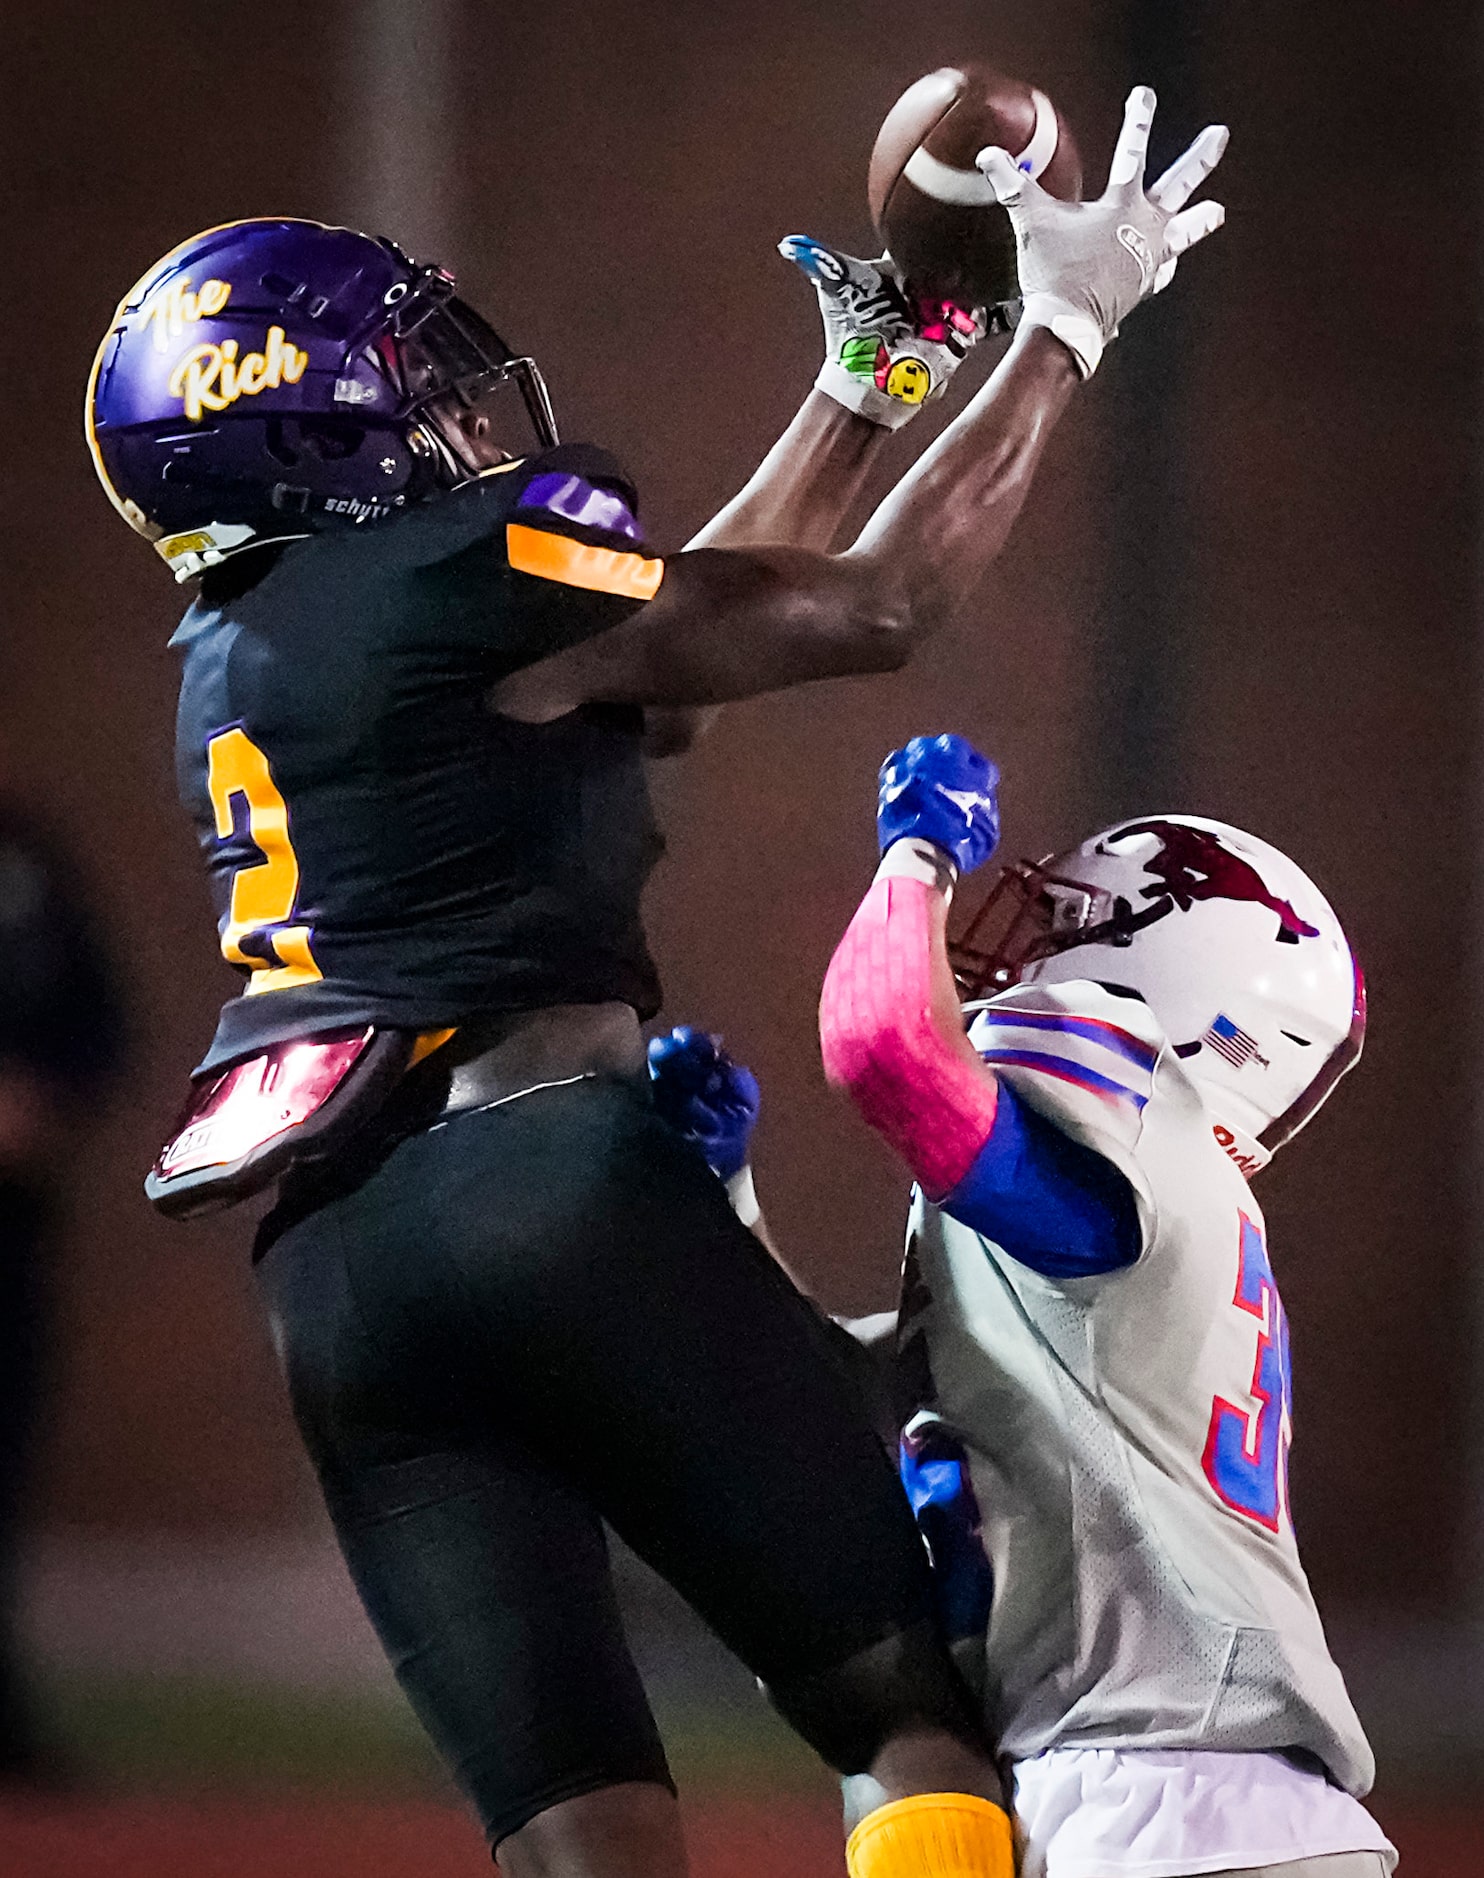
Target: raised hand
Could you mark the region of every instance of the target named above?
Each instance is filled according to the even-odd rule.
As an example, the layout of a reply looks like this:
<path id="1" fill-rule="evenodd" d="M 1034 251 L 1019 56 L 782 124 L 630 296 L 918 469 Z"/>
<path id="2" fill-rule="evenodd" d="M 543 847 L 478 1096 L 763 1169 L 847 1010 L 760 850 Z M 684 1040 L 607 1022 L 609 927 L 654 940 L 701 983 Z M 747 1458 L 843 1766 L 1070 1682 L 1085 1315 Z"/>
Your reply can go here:
<path id="1" fill-rule="evenodd" d="M 1010 217 L 1016 237 L 1020 283 L 1024 297 L 1022 324 L 1045 326 L 1071 350 L 1084 377 L 1090 376 L 1122 321 L 1139 302 L 1169 285 L 1181 253 L 1223 225 L 1225 210 L 1210 200 L 1186 208 L 1189 198 L 1218 164 L 1229 138 L 1225 126 L 1209 126 L 1147 191 L 1143 173 L 1156 98 L 1149 87 L 1137 87 L 1130 95 L 1104 194 L 1093 202 L 1064 202 L 1050 195 L 1003 150 L 992 146 L 980 152 L 976 162 Z"/>
<path id="2" fill-rule="evenodd" d="M 948 853 L 961 873 L 974 870 L 991 856 L 999 841 L 998 769 L 966 740 L 950 733 L 931 738 L 919 737 L 890 754 L 880 769 L 877 820 L 879 844 L 882 852 L 904 837 L 918 837 Z"/>
<path id="3" fill-rule="evenodd" d="M 826 357 L 816 385 L 837 402 L 880 425 L 894 429 L 907 421 L 921 405 L 939 396 L 964 356 L 986 330 L 982 315 L 939 302 L 929 304 L 912 295 L 887 255 L 870 262 L 836 251 L 808 236 L 790 235 L 779 244 L 779 253 L 799 267 L 815 286 L 824 323 Z"/>
<path id="4" fill-rule="evenodd" d="M 750 1140 L 760 1109 L 760 1090 L 752 1071 L 734 1062 L 723 1048 L 721 1039 L 690 1026 L 676 1026 L 666 1035 L 650 1040 L 647 1054 L 655 1108 L 671 1127 L 700 1152 L 721 1181 L 729 1181 L 747 1164 Z"/>

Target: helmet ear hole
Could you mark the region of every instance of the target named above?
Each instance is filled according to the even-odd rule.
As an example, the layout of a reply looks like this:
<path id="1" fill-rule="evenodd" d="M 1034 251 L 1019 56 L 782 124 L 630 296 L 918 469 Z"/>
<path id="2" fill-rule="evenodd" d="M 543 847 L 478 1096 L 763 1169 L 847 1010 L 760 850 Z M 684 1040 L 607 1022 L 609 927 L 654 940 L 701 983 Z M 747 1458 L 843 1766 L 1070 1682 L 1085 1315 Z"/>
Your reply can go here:
<path id="1" fill-rule="evenodd" d="M 264 427 L 264 440 L 266 449 L 275 460 L 287 467 L 294 467 L 299 460 L 297 453 L 288 442 L 284 420 L 276 415 L 266 420 Z"/>
<path id="2" fill-rule="evenodd" d="M 327 462 L 342 461 L 357 454 L 366 437 L 365 427 L 348 421 L 334 418 L 299 419 L 297 428 L 304 452 Z"/>

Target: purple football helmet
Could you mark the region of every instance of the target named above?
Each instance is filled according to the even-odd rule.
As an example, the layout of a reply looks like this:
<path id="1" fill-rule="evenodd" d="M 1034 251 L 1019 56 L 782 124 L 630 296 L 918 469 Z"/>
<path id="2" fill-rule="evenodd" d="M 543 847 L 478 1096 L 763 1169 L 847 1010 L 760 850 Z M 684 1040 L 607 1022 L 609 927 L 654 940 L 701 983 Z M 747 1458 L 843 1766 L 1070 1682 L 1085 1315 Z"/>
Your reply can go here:
<path id="1" fill-rule="evenodd" d="M 442 268 L 415 263 L 391 242 L 311 221 L 262 219 L 228 223 L 185 241 L 151 269 L 123 300 L 94 360 L 85 421 L 95 467 L 114 506 L 184 580 L 248 546 L 381 520 L 434 491 L 471 479 L 479 466 L 465 459 L 447 414 L 505 380 L 518 387 L 541 448 L 558 441 L 549 395 L 533 359 L 518 355 L 454 292 L 454 278 Z"/>

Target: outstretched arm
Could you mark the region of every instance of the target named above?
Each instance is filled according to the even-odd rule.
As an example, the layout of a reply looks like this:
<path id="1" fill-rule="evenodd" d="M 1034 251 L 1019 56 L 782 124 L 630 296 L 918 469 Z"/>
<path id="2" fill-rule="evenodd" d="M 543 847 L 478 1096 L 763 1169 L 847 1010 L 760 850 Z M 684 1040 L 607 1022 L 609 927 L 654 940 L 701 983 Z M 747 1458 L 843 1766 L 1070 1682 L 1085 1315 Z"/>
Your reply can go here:
<path id="1" fill-rule="evenodd" d="M 879 508 L 853 548 L 836 557 L 765 545 L 743 552 L 702 548 L 671 559 L 655 597 L 622 625 L 512 676 L 494 694 L 496 709 L 528 721 L 546 721 L 592 701 L 674 706 L 720 703 L 811 679 L 895 668 L 963 602 L 1004 545 L 1054 423 L 1124 316 L 1166 281 L 1180 249 L 1220 222 L 1213 204 L 1199 226 L 1177 211 L 1220 153 L 1221 136 L 1207 132 L 1146 196 L 1141 173 L 1153 94 L 1136 92 L 1130 105 L 1108 189 L 1097 204 L 1060 204 L 1026 178 L 1012 183 L 1005 202 L 1022 244 L 1022 269 L 1035 288 L 1013 345 L 988 383 Z M 1023 250 L 1024 228 L 1034 228 L 1034 253 Z"/>
<path id="2" fill-rule="evenodd" d="M 492 694 L 496 710 L 524 721 L 548 721 L 590 702 L 675 706 L 721 704 L 814 679 L 898 669 L 993 561 L 1019 512 L 1046 442 L 1078 379 L 1070 353 L 1045 330 L 1020 333 L 994 376 L 889 499 L 854 549 L 833 557 L 785 546 L 688 551 L 667 561 L 658 594 L 624 623 L 507 678 Z"/>
<path id="3" fill-rule="evenodd" d="M 956 874 L 987 859 L 998 836 L 994 767 L 956 736 L 915 740 L 883 766 L 878 821 L 884 862 L 829 966 L 820 1006 L 821 1047 L 827 1079 L 847 1091 L 864 1118 L 898 1151 L 928 1196 L 954 1217 L 991 1237 L 1011 1256 L 1050 1277 L 1083 1277 L 1118 1269 L 1136 1260 L 1143 1241 L 1134 1194 L 1117 1168 L 1031 1109 L 978 1057 L 964 1030 L 944 934 Z"/>
<path id="4" fill-rule="evenodd" d="M 687 543 L 686 552 L 707 548 L 740 549 L 766 544 L 784 544 L 821 553 L 828 553 L 888 434 L 884 427 L 848 410 L 815 388 L 742 491 Z"/>
<path id="5" fill-rule="evenodd" d="M 788 427 L 739 494 L 693 537 L 686 548 L 742 549 L 776 544 L 828 554 L 862 491 L 886 437 L 943 393 L 952 375 L 984 330 L 981 318 L 944 307 L 919 309 L 909 298 L 888 256 L 869 262 L 831 249 L 809 237 L 793 234 L 780 243 L 780 253 L 799 267 L 816 289 L 824 330 L 824 360 L 815 386 Z M 645 750 L 654 757 L 685 752 L 718 715 L 720 705 L 673 706 L 647 709 Z"/>
<path id="6" fill-rule="evenodd" d="M 1001 1095 L 997 1077 L 979 1058 L 966 1036 L 946 946 L 946 921 L 958 872 L 986 860 L 999 840 L 995 767 L 959 738 L 918 739 L 886 760 L 881 777 L 878 831 L 883 854 L 878 872 L 830 962 L 820 1002 L 820 1036 L 825 1077 L 848 1093 L 865 1120 L 893 1146 L 930 1198 L 941 1201 L 968 1172 L 994 1129 Z"/>
<path id="7" fill-rule="evenodd" d="M 842 406 L 825 392 L 815 388 L 743 490 L 690 541 L 687 552 L 702 548 L 743 549 L 773 542 L 826 554 L 860 492 L 888 431 L 884 426 Z M 656 759 L 685 753 L 711 727 L 720 711 L 721 703 L 657 704 L 647 700 L 645 752 Z"/>
<path id="8" fill-rule="evenodd" d="M 800 234 L 782 240 L 778 251 L 802 271 L 816 289 L 824 331 L 824 360 L 813 390 L 792 423 L 738 496 L 687 544 L 688 548 L 739 548 L 768 543 L 829 552 L 886 437 L 943 394 L 956 369 L 986 329 L 982 316 L 938 304 L 926 305 L 909 293 L 889 256 L 863 261 Z"/>

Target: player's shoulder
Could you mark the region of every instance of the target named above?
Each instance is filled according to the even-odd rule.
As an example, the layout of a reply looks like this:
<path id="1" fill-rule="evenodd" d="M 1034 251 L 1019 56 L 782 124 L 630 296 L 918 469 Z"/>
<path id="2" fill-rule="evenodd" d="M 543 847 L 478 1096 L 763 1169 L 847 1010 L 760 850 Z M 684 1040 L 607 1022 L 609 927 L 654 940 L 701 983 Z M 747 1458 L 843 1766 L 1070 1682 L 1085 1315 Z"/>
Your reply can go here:
<path id="1" fill-rule="evenodd" d="M 563 445 L 531 456 L 503 462 L 450 489 L 443 490 L 385 520 L 314 537 L 295 553 L 296 571 L 324 579 L 373 577 L 453 562 L 470 549 L 487 569 L 490 547 L 504 561 L 509 528 L 514 525 L 611 547 L 632 548 L 641 542 L 635 489 L 615 459 L 607 452 L 589 445 Z"/>
<path id="2" fill-rule="evenodd" d="M 1162 1197 L 1162 1212 L 1179 1212 L 1172 1202 L 1180 1193 L 1239 1198 L 1254 1217 L 1246 1181 L 1264 1163 L 1211 1114 L 1202 1094 L 1150 1007 L 1137 991 L 1114 984 L 1079 980 L 1019 986 L 985 1002 L 968 1033 L 984 1060 L 1039 1112 L 1079 1139 L 1107 1154 L 1111 1141 L 1133 1151 Z"/>
<path id="3" fill-rule="evenodd" d="M 521 658 L 557 648 L 562 635 L 602 629 L 654 594 L 663 578 L 663 562 L 651 556 L 642 542 L 634 487 L 610 453 L 589 445 L 567 445 L 497 465 L 388 519 L 289 543 L 263 579 L 220 603 L 204 592 L 182 621 L 171 643 L 200 661 L 221 661 L 239 625 L 272 632 L 288 621 L 296 648 L 310 638 L 331 658 L 357 656 L 371 640 L 449 645 L 462 642 Z M 551 639 L 553 602 L 565 623 Z"/>
<path id="4" fill-rule="evenodd" d="M 591 445 L 561 445 L 535 455 L 497 465 L 422 507 L 415 517 L 429 527 L 469 532 L 470 538 L 515 523 L 562 534 L 634 544 L 642 541 L 636 490 L 614 456 Z"/>
<path id="5" fill-rule="evenodd" d="M 987 1001 L 975 1017 L 968 1036 L 986 1063 L 1031 1109 L 1118 1168 L 1133 1189 L 1143 1226 L 1146 1253 L 1160 1245 L 1184 1261 L 1218 1212 L 1224 1222 L 1233 1199 L 1253 1212 L 1243 1176 L 1222 1145 L 1200 1091 L 1150 1006 L 1134 990 L 1105 982 L 1074 980 L 1018 986 Z"/>
<path id="6" fill-rule="evenodd" d="M 1033 1077 L 1082 1091 L 1111 1106 L 1139 1114 L 1153 1094 L 1155 1072 L 1167 1050 L 1167 1040 L 1151 1009 L 1137 991 L 1085 979 L 1049 984 L 1036 983 L 1017 986 L 986 1001 L 974 1017 L 969 1035 L 981 1058 L 1001 1073 L 1023 1071 Z"/>
<path id="7" fill-rule="evenodd" d="M 457 587 L 462 575 L 471 574 L 481 590 L 495 571 L 527 577 L 528 598 L 555 587 L 581 590 L 598 603 L 613 599 L 628 603 L 650 599 L 662 580 L 664 563 L 649 552 L 640 527 L 635 490 L 612 455 L 593 446 L 564 446 L 497 467 L 428 506 L 416 537 L 408 538 L 416 560 L 426 568 L 439 563 L 440 580 Z M 510 600 L 519 605 L 519 593 L 512 589 Z"/>
<path id="8" fill-rule="evenodd" d="M 616 458 L 596 445 L 560 445 L 511 466 L 502 466 L 480 482 L 498 483 L 503 474 L 513 507 L 564 525 L 640 539 L 637 489 Z"/>

